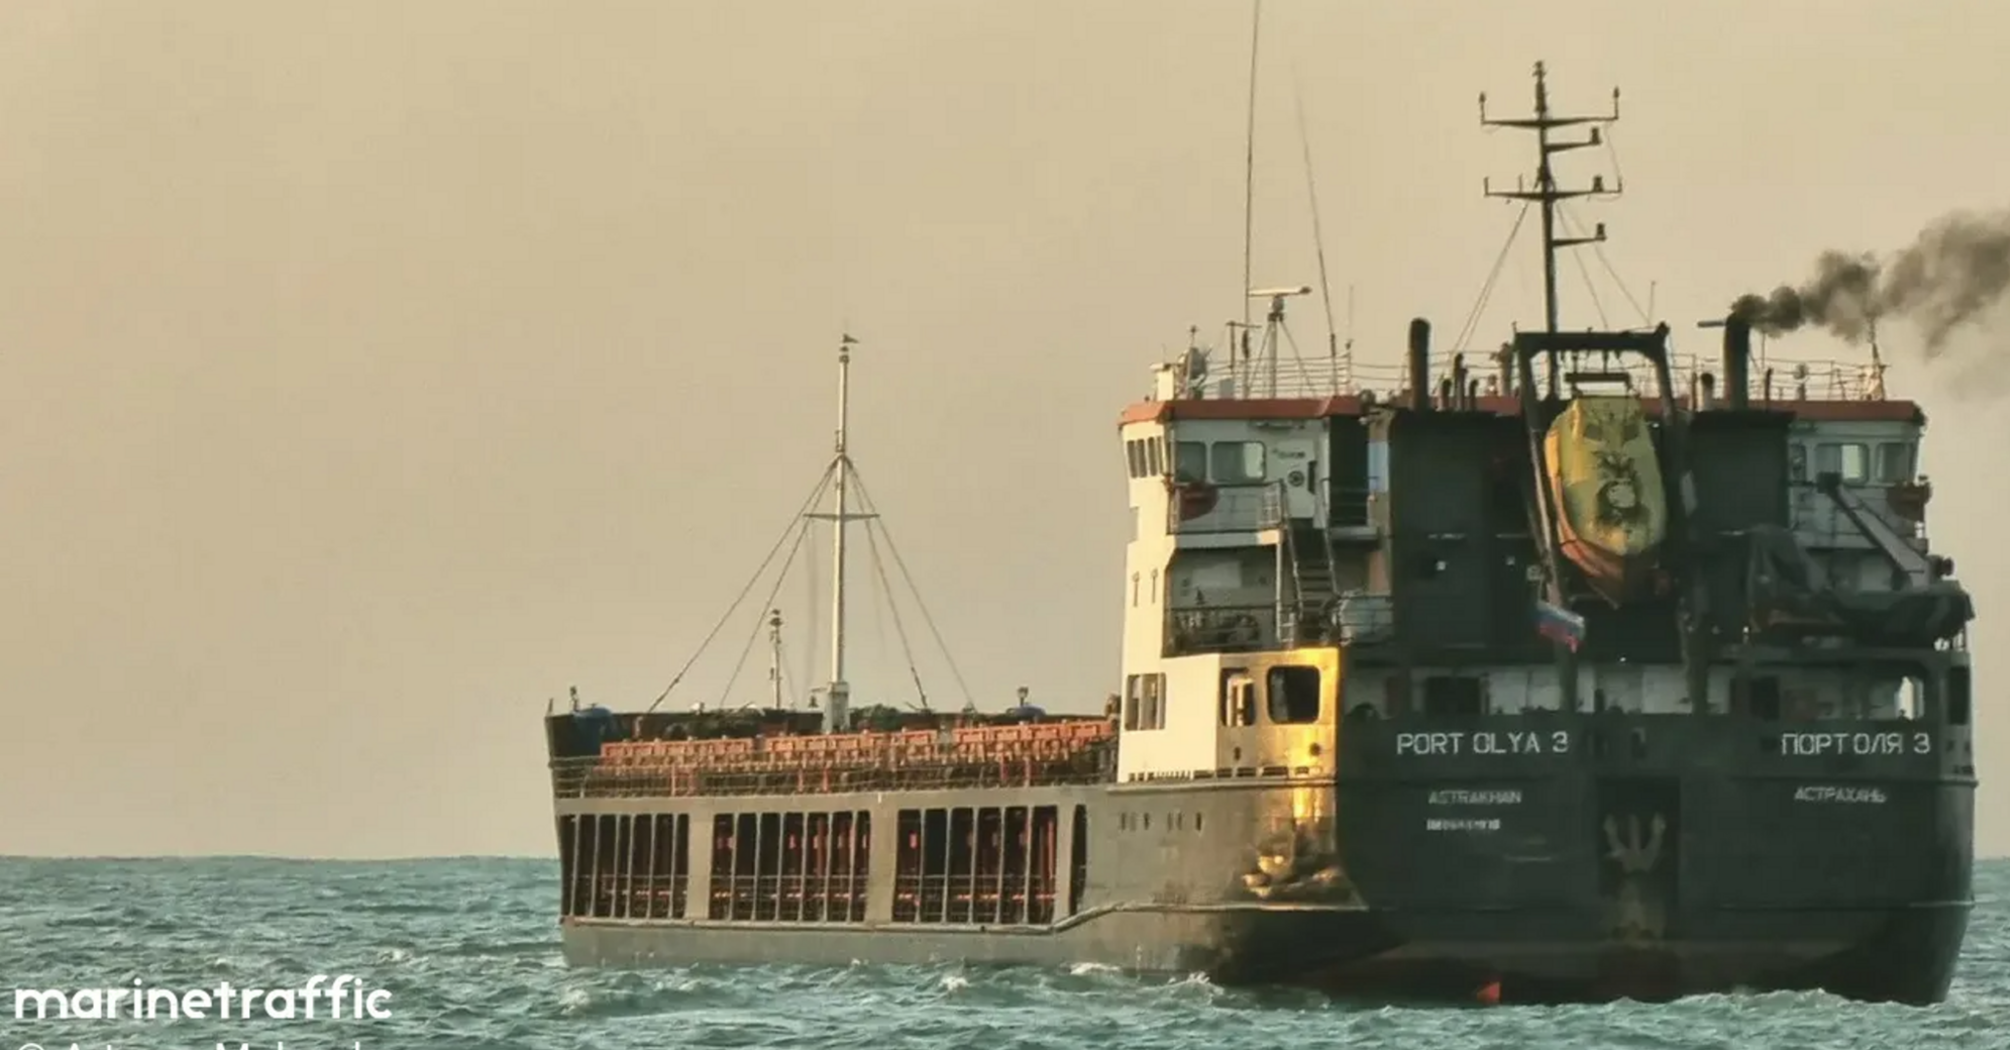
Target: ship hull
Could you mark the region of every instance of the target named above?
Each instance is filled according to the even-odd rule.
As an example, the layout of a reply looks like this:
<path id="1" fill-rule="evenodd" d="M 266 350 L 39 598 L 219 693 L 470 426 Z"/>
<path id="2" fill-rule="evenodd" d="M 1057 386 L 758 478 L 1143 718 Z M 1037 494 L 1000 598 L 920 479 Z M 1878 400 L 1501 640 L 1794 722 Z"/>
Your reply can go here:
<path id="1" fill-rule="evenodd" d="M 1973 778 L 1944 771 L 1939 754 L 1913 755 L 1913 737 L 1887 759 L 1760 753 L 1781 727 L 1742 719 L 1613 715 L 1483 718 L 1460 730 L 1441 720 L 1385 719 L 1339 726 L 1340 777 L 730 799 L 560 799 L 561 818 L 640 812 L 669 803 L 689 808 L 694 829 L 755 808 L 871 812 L 874 874 L 861 921 L 820 923 L 733 918 L 717 882 L 694 877 L 687 917 L 670 921 L 569 913 L 561 922 L 565 959 L 577 966 L 644 967 L 701 963 L 1106 965 L 1142 973 L 1203 973 L 1222 985 L 1307 985 L 1349 996 L 1467 1000 L 1492 985 L 1504 1002 L 1649 1000 L 1712 992 L 1820 989 L 1859 1000 L 1928 1004 L 1946 997 L 1971 910 Z M 902 864 L 895 832 L 913 812 L 1046 807 L 1061 812 L 1052 921 L 1037 923 L 894 921 Z"/>
<path id="2" fill-rule="evenodd" d="M 1945 999 L 1970 915 L 1967 903 L 1947 906 L 1744 915 L 1717 925 L 1716 938 L 1678 940 L 1647 949 L 1625 944 L 1567 940 L 1526 922 L 1456 914 L 1423 916 L 1363 911 L 1246 908 L 1229 911 L 1154 910 L 1101 915 L 1067 930 L 856 928 L 775 925 L 567 922 L 561 935 L 567 964 L 580 967 L 653 968 L 698 964 L 901 965 L 1103 965 L 1140 974 L 1204 974 L 1222 986 L 1303 986 L 1342 995 L 1394 999 L 1468 1000 L 1492 984 L 1503 1001 L 1535 1003 L 1663 1000 L 1711 992 L 1821 990 L 1852 999 L 1926 1005 Z M 1234 945 L 1255 957 L 1237 959 Z"/>

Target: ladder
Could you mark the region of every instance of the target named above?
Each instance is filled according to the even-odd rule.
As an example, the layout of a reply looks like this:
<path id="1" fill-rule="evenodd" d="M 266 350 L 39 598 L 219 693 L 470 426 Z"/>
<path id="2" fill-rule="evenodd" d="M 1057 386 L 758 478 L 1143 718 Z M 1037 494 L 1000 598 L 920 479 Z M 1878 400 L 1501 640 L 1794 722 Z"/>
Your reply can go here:
<path id="1" fill-rule="evenodd" d="M 1330 626 L 1326 612 L 1339 597 L 1335 572 L 1335 556 L 1326 530 L 1312 523 L 1286 519 L 1278 524 L 1281 536 L 1280 559 L 1290 575 L 1289 599 L 1287 603 L 1281 572 L 1279 583 L 1279 641 L 1288 646 L 1321 639 Z"/>

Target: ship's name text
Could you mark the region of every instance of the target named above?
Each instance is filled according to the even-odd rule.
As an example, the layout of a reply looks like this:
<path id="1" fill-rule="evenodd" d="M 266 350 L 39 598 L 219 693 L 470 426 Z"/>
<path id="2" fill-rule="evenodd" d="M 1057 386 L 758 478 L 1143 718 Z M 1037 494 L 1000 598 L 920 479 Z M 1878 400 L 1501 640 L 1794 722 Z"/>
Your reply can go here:
<path id="1" fill-rule="evenodd" d="M 1531 731 L 1425 731 L 1396 733 L 1395 752 L 1400 756 L 1557 754 L 1569 751 L 1569 732 L 1555 731 L 1547 734 Z"/>
<path id="2" fill-rule="evenodd" d="M 1888 801 L 1884 791 L 1877 787 L 1821 786 L 1810 785 L 1797 788 L 1793 798 L 1799 802 L 1861 804 L 1883 804 Z"/>
<path id="3" fill-rule="evenodd" d="M 1781 734 L 1780 754 L 1803 757 L 1838 755 L 1865 756 L 1913 754 L 1928 754 L 1931 749 L 1931 736 L 1923 732 L 1912 733 L 1909 742 L 1903 732 L 1799 732 Z"/>

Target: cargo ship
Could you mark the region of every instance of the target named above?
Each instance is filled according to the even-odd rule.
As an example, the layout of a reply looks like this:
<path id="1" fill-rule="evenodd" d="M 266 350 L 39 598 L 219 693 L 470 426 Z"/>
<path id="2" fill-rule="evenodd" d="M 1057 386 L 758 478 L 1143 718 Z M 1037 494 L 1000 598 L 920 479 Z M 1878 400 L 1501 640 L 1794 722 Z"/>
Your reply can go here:
<path id="1" fill-rule="evenodd" d="M 1221 984 L 1304 984 L 1350 995 L 1544 1002 L 1661 999 L 1709 991 L 1815 989 L 1862 1000 L 1931 1004 L 1946 996 L 1970 915 L 1974 786 L 1969 597 L 1927 541 L 1921 405 L 1886 395 L 1882 364 L 1799 366 L 1754 352 L 1751 319 L 1732 312 L 1700 360 L 1675 354 L 1670 329 L 1567 330 L 1558 322 L 1558 252 L 1603 237 L 1563 237 L 1551 154 L 1597 142 L 1597 120 L 1552 114 L 1538 65 L 1535 116 L 1487 123 L 1533 131 L 1541 151 L 1534 185 L 1498 193 L 1541 211 L 1547 323 L 1481 355 L 1433 353 L 1429 322 L 1412 321 L 1402 364 L 1379 386 L 1347 357 L 1288 368 L 1279 351 L 1286 302 L 1310 288 L 1257 289 L 1266 321 L 1231 330 L 1230 353 L 1190 349 L 1155 370 L 1150 396 L 1122 411 L 1118 432 L 1132 524 L 1122 578 L 1104 584 L 1123 609 L 1121 682 L 1084 685 L 1087 714 L 1049 713 L 1025 701 L 993 711 L 853 701 L 845 664 L 847 533 L 873 517 L 845 441 L 850 338 L 840 347 L 837 451 L 806 514 L 832 533 L 830 677 L 809 706 L 784 693 L 779 654 L 763 704 L 618 712 L 574 699 L 546 719 L 560 865 L 558 919 L 570 964 L 642 968 L 706 962 L 1106 964 L 1143 974 L 1200 973 Z M 1586 122 L 1591 138 L 1562 141 L 1556 129 Z M 761 616 L 779 653 L 779 615 Z"/>

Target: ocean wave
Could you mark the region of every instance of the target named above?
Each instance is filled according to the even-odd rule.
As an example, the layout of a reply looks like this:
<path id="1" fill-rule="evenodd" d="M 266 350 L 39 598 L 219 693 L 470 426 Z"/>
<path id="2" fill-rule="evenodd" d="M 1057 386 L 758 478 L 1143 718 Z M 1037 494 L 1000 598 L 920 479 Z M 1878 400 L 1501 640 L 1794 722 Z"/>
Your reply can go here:
<path id="1" fill-rule="evenodd" d="M 973 1045 L 990 1050 L 1145 1046 L 1172 1050 L 1250 1046 L 1273 1050 L 1398 1047 L 1719 1050 L 1748 1047 L 1986 1047 L 2010 1044 L 2010 863 L 1988 862 L 1978 867 L 1978 904 L 1950 1001 L 1927 1010 L 1854 1003 L 1814 992 L 1702 995 L 1674 1003 L 1549 1007 L 1421 1007 L 1351 1004 L 1302 990 L 1221 988 L 1198 976 L 1141 978 L 1095 963 L 1051 967 L 692 965 L 645 971 L 580 970 L 564 966 L 552 913 L 556 867 L 547 861 L 471 859 L 358 864 L 227 857 L 215 860 L 0 861 L 0 877 L 13 903 L 0 911 L 0 971 L 36 988 L 123 987 L 211 988 L 218 982 L 296 987 L 313 974 L 349 974 L 393 994 L 390 1020 L 354 1022 L 265 1022 L 245 1028 L 202 1022 L 91 1021 L 89 1031 L 47 1022 L 9 1022 L 22 1038 L 130 1045 L 202 1045 L 213 1038 L 251 1039 L 253 1026 L 292 1045 L 363 1045 L 408 1050 L 503 1048 L 805 1047 L 870 1050 Z"/>

